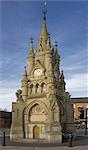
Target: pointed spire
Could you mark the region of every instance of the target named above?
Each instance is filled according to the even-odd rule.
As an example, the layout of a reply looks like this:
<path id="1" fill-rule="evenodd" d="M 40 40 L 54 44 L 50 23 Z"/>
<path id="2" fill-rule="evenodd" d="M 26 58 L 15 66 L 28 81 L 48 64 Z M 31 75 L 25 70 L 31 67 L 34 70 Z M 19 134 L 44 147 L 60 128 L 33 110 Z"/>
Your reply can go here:
<path id="1" fill-rule="evenodd" d="M 26 66 L 24 66 L 23 78 L 23 80 L 27 80 L 27 75 Z"/>
<path id="2" fill-rule="evenodd" d="M 64 74 L 62 69 L 60 80 L 61 79 L 62 86 L 65 91 L 65 86 L 66 84 L 64 80 Z"/>
<path id="3" fill-rule="evenodd" d="M 48 36 L 47 28 L 46 23 L 46 16 L 47 12 L 46 3 L 45 1 L 44 6 L 43 11 L 42 11 L 44 15 L 43 20 L 42 30 L 40 35 L 40 39 L 42 39 L 43 41 L 43 39 L 47 40 Z"/>
<path id="4" fill-rule="evenodd" d="M 61 81 L 64 82 L 64 74 L 62 69 L 61 76 Z"/>
<path id="5" fill-rule="evenodd" d="M 55 60 L 56 62 L 60 62 L 60 57 L 58 53 L 58 45 L 56 40 L 55 42 Z"/>
<path id="6" fill-rule="evenodd" d="M 45 0 L 43 10 L 42 12 L 44 15 L 43 19 L 45 20 L 46 19 L 47 9 L 47 4 Z"/>
<path id="7" fill-rule="evenodd" d="M 34 53 L 33 48 L 33 38 L 30 38 L 30 44 L 29 53 Z"/>
<path id="8" fill-rule="evenodd" d="M 42 39 L 47 40 L 48 36 L 48 34 L 46 24 L 46 19 L 43 19 L 42 32 L 41 30 L 40 39 L 44 40 Z"/>

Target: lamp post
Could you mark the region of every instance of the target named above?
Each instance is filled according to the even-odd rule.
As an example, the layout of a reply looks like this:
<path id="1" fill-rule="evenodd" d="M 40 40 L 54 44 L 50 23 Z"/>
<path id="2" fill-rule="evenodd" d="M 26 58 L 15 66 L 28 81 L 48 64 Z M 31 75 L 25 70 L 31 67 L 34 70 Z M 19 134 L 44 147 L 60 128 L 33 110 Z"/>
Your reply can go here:
<path id="1" fill-rule="evenodd" d="M 5 130 L 3 133 L 3 146 L 6 146 L 5 141 Z"/>
<path id="2" fill-rule="evenodd" d="M 87 112 L 88 108 L 86 108 L 85 113 L 85 135 L 87 135 Z"/>

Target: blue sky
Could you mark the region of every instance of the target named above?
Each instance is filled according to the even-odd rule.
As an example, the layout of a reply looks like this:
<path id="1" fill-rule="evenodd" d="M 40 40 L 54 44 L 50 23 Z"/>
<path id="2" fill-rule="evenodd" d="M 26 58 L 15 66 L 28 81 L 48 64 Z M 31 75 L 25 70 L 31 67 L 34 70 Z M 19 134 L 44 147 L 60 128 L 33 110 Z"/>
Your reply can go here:
<path id="1" fill-rule="evenodd" d="M 33 37 L 34 41 L 34 47 L 36 48 L 38 40 L 40 35 L 42 24 L 42 20 L 43 16 L 42 13 L 43 1 L 9 1 L 0 1 L 0 12 L 1 17 L 0 24 L 0 108 L 6 108 L 11 111 L 11 102 L 16 100 L 15 94 L 16 90 L 21 87 L 21 82 L 24 65 L 28 66 L 27 65 L 27 57 L 29 46 L 30 37 Z M 52 45 L 57 39 L 60 54 L 61 58 L 61 71 L 63 68 L 66 84 L 66 90 L 70 92 L 71 97 L 84 97 L 88 96 L 88 82 L 87 84 L 88 76 L 88 61 L 87 63 L 88 55 L 88 2 L 80 0 L 81 1 L 62 1 L 47 1 L 47 7 L 48 11 L 47 16 L 47 25 L 48 31 L 51 36 Z"/>

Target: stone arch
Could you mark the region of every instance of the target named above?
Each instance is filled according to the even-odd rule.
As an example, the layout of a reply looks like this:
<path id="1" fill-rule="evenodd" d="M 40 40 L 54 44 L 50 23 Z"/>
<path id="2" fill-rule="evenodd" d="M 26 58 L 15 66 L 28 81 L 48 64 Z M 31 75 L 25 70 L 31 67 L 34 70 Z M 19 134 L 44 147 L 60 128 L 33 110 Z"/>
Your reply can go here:
<path id="1" fill-rule="evenodd" d="M 46 117 L 46 121 L 47 119 L 48 109 L 45 103 L 39 100 L 35 101 L 37 100 L 35 100 L 33 101 L 26 106 L 23 111 L 23 133 L 24 139 L 27 135 L 27 131 L 28 133 L 27 128 L 27 124 L 29 124 L 29 112 L 33 106 L 37 104 L 41 106 L 43 109 L 44 107 L 45 112 L 44 112 Z M 35 122 L 37 123 L 36 120 Z M 44 120 L 44 122 L 45 122 L 45 121 Z"/>
<path id="2" fill-rule="evenodd" d="M 53 101 L 51 105 L 51 110 L 55 104 L 56 102 L 58 106 L 59 106 L 60 110 L 60 115 L 63 116 L 64 114 L 64 108 L 62 103 L 58 100 L 58 102 L 56 101 L 57 102 Z"/>
<path id="3" fill-rule="evenodd" d="M 37 104 L 35 104 L 31 107 L 29 111 L 29 116 L 28 114 L 29 117 L 28 118 L 29 122 L 36 122 L 40 121 L 41 122 L 42 121 L 43 123 L 46 119 L 46 112 L 44 108 L 39 104 L 35 103 Z"/>
<path id="4" fill-rule="evenodd" d="M 37 104 L 43 105 L 43 107 L 47 110 L 48 110 L 47 105 L 43 102 L 39 100 L 34 100 L 26 106 L 25 109 L 26 110 L 29 108 L 27 107 L 31 108 L 34 104 L 39 103 Z"/>
<path id="5" fill-rule="evenodd" d="M 61 121 L 60 120 L 60 108 L 57 103 L 58 102 L 54 102 L 51 107 L 52 117 L 52 121 L 57 122 Z"/>
<path id="6" fill-rule="evenodd" d="M 29 115 L 29 112 L 33 106 L 37 104 L 41 106 L 41 108 L 44 108 L 45 111 L 44 113 L 46 113 L 46 116 L 48 114 L 48 109 L 45 103 L 39 100 L 36 101 L 36 100 L 33 101 L 27 105 L 27 107 L 24 108 L 24 116 L 28 116 Z M 28 120 L 28 117 L 26 117 L 27 120 Z M 25 118 L 24 119 L 25 119 Z M 25 121 L 25 120 L 24 120 Z"/>

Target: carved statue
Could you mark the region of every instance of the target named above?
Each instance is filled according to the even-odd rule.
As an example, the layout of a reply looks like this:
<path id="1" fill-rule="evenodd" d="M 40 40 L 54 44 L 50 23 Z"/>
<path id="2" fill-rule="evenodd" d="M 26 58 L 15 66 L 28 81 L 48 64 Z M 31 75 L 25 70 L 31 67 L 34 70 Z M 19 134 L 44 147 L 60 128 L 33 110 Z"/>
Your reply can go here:
<path id="1" fill-rule="evenodd" d="M 17 100 L 22 100 L 22 92 L 19 88 L 16 93 Z"/>

